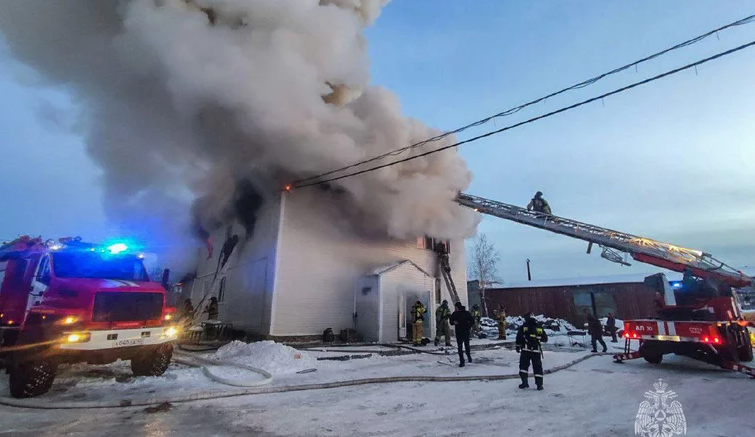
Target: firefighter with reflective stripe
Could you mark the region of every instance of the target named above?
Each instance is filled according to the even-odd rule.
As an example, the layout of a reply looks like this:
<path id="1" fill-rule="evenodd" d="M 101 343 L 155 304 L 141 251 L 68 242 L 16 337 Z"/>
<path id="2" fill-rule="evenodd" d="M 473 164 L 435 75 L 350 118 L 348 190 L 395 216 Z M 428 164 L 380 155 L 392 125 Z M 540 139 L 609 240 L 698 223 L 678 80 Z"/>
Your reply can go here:
<path id="1" fill-rule="evenodd" d="M 506 340 L 506 329 L 507 325 L 506 318 L 506 312 L 504 306 L 499 306 L 498 315 L 497 314 L 498 322 L 499 340 Z"/>
<path id="2" fill-rule="evenodd" d="M 473 316 L 474 322 L 473 331 L 477 333 L 478 332 L 480 331 L 481 313 L 478 305 L 476 304 L 475 303 L 471 312 L 472 318 Z"/>
<path id="3" fill-rule="evenodd" d="M 542 197 L 543 195 L 542 191 L 538 191 L 527 206 L 527 211 L 532 211 L 539 212 L 545 214 L 552 215 L 551 208 L 546 200 Z"/>
<path id="4" fill-rule="evenodd" d="M 542 350 L 541 343 L 547 342 L 548 338 L 546 333 L 541 324 L 536 321 L 531 312 L 524 315 L 525 323 L 518 329 L 516 340 L 516 350 L 520 355 L 520 375 L 522 382 L 519 386 L 520 389 L 524 389 L 529 388 L 528 379 L 528 370 L 531 361 L 535 378 L 535 382 L 538 390 L 543 390 L 543 381 Z"/>
<path id="5" fill-rule="evenodd" d="M 438 346 L 442 336 L 445 336 L 445 342 L 446 346 L 451 346 L 450 335 L 450 326 L 449 321 L 451 313 L 448 305 L 448 301 L 445 299 L 436 311 L 436 335 L 434 345 Z"/>
<path id="6" fill-rule="evenodd" d="M 412 329 L 413 339 L 413 346 L 422 346 L 423 331 L 423 327 L 424 315 L 427 311 L 427 309 L 420 301 L 416 301 L 412 308 L 413 325 Z"/>

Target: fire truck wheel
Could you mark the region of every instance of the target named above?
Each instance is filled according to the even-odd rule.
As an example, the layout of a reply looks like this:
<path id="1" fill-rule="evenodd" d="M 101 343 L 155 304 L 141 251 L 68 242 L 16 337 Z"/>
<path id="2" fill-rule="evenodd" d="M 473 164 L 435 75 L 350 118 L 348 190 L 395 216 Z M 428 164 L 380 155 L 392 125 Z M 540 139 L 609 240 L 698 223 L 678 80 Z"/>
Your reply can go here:
<path id="1" fill-rule="evenodd" d="M 57 363 L 52 361 L 40 360 L 20 363 L 15 365 L 10 369 L 9 386 L 11 395 L 15 398 L 27 398 L 41 395 L 49 391 L 53 383 L 57 369 Z"/>
<path id="2" fill-rule="evenodd" d="M 132 371 L 135 376 L 160 376 L 166 371 L 170 363 L 172 357 L 173 347 L 171 343 L 166 343 L 153 348 L 147 349 L 131 359 L 131 367 Z"/>
<path id="3" fill-rule="evenodd" d="M 657 347 L 653 347 L 650 343 L 643 343 L 639 350 L 640 354 L 648 363 L 655 364 L 660 364 L 663 358 L 663 354 L 659 351 Z"/>

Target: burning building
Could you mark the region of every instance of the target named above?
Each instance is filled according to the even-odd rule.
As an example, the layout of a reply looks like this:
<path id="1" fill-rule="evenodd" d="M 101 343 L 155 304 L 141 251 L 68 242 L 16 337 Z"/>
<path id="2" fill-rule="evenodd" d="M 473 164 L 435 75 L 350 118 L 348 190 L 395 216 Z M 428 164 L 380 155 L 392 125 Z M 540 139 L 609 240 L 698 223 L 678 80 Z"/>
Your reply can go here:
<path id="1" fill-rule="evenodd" d="M 197 232 L 215 242 L 215 253 L 201 255 L 193 294 L 200 294 L 224 247 L 234 246 L 220 316 L 258 334 L 278 336 L 313 334 L 326 327 L 352 327 L 355 289 L 362 280 L 385 287 L 394 280 L 376 281 L 372 271 L 383 265 L 408 261 L 377 276 L 394 278 L 409 268 L 411 280 L 395 286 L 407 300 L 417 287 L 429 293 L 428 302 L 439 300 L 433 284 L 437 275 L 430 251 L 401 243 L 425 234 L 452 240 L 453 268 L 461 287 L 465 283 L 462 238 L 473 235 L 480 217 L 453 202 L 457 192 L 467 189 L 472 175 L 454 148 L 424 156 L 425 151 L 453 144 L 453 135 L 362 165 L 355 164 L 437 136 L 442 132 L 403 115 L 398 99 L 388 90 L 370 84 L 370 65 L 364 29 L 373 24 L 389 0 L 69 0 L 64 2 L 28 0 L 3 3 L 0 31 L 11 56 L 35 71 L 37 84 L 58 88 L 71 95 L 82 121 L 75 126 L 93 162 L 101 169 L 104 212 L 119 234 L 138 235 L 147 244 L 161 248 L 164 259 L 180 259 L 194 265 Z M 286 184 L 346 166 L 356 170 L 410 156 L 415 159 L 333 182 L 332 191 L 296 190 L 281 197 L 278 192 Z M 395 334 L 397 303 L 390 303 L 382 293 L 377 319 L 384 339 Z M 228 226 L 237 239 L 225 239 Z M 357 310 L 357 324 L 366 318 Z"/>
<path id="2" fill-rule="evenodd" d="M 404 336 L 410 323 L 409 308 L 419 299 L 429 308 L 425 332 L 426 337 L 434 334 L 433 309 L 444 299 L 451 301 L 449 291 L 442 285 L 432 238 L 424 237 L 404 241 L 382 236 L 366 236 L 343 209 L 348 206 L 339 195 L 314 188 L 282 193 L 279 197 L 267 200 L 258 211 L 253 236 L 236 247 L 229 259 L 226 274 L 218 290 L 220 320 L 233 323 L 233 327 L 261 337 L 283 339 L 320 336 L 325 329 L 355 329 L 365 341 L 394 341 Z M 217 246 L 210 257 L 206 248 L 198 249 L 196 278 L 184 286 L 185 297 L 191 297 L 195 304 L 210 291 L 216 271 L 221 269 L 223 253 L 219 246 L 234 235 L 242 235 L 250 231 L 237 221 L 227 228 L 217 230 L 212 236 Z M 453 276 L 461 301 L 466 304 L 466 265 L 463 239 L 450 240 L 450 260 Z"/>

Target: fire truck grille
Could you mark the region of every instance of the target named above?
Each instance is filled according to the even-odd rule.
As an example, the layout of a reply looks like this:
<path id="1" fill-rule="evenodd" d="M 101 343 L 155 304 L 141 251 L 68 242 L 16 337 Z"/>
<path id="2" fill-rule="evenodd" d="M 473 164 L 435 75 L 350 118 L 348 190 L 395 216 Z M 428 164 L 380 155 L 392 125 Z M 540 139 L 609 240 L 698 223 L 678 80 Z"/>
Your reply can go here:
<path id="1" fill-rule="evenodd" d="M 92 322 L 115 322 L 138 321 L 159 319 L 162 313 L 163 299 L 163 295 L 159 293 L 123 292 L 103 292 L 95 294 L 95 298 Z"/>

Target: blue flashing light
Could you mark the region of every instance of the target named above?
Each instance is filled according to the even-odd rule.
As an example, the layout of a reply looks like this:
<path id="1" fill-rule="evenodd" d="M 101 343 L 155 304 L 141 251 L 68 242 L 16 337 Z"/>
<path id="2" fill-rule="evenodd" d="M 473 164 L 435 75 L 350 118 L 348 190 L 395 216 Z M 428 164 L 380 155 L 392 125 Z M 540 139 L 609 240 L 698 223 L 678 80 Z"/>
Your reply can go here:
<path id="1" fill-rule="evenodd" d="M 680 288 L 682 287 L 682 283 L 677 281 L 675 282 L 671 282 L 672 289 L 673 288 Z"/>
<path id="2" fill-rule="evenodd" d="M 115 243 L 108 246 L 107 249 L 110 254 L 118 254 L 124 252 L 128 250 L 128 246 L 124 243 Z"/>

